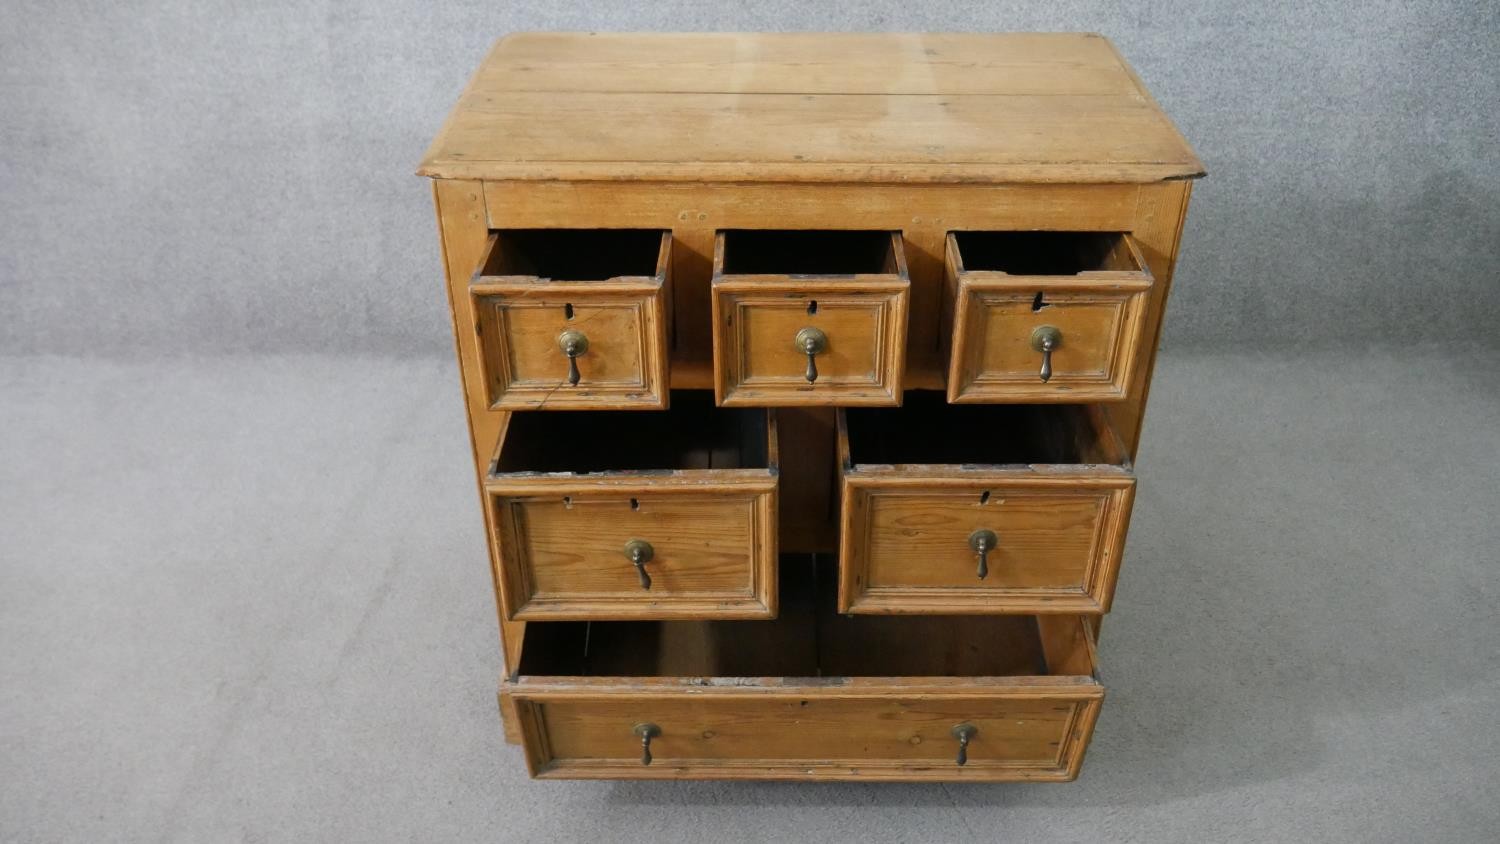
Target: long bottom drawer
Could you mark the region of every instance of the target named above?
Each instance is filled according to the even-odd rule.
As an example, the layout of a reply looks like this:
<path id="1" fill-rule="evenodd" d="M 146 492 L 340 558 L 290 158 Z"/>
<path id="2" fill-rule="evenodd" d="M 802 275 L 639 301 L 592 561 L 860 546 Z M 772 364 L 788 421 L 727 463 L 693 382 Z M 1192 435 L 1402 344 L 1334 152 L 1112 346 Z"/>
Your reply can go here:
<path id="1" fill-rule="evenodd" d="M 519 673 L 502 684 L 501 705 L 513 708 L 532 775 L 545 778 L 710 779 L 1071 780 L 1077 774 L 1105 692 L 1096 679 L 1093 638 L 1084 617 L 1060 615 L 991 617 L 839 616 L 834 612 L 831 576 L 816 585 L 810 558 L 789 558 L 783 562 L 783 608 L 777 621 L 533 623 L 528 629 Z"/>

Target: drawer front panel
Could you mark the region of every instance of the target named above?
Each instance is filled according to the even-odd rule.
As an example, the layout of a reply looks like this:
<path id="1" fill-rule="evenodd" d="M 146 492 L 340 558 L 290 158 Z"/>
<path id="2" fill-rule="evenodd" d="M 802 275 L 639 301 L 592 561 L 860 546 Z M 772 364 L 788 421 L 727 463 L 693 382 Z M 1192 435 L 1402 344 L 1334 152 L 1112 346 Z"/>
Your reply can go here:
<path id="1" fill-rule="evenodd" d="M 1112 251 L 1096 261 L 1112 269 L 1092 269 L 1066 275 L 1033 275 L 966 269 L 957 238 L 950 234 L 947 246 L 947 275 L 954 300 L 953 329 L 948 377 L 948 398 L 952 402 L 1082 402 L 1123 400 L 1132 385 L 1143 337 L 1145 309 L 1153 278 L 1130 235 L 1118 235 Z M 1074 256 L 1084 266 L 1094 266 L 1087 257 Z"/>
<path id="2" fill-rule="evenodd" d="M 878 478 L 846 474 L 841 555 L 840 611 L 879 613 L 1102 612 L 1109 608 L 1133 497 L 1134 479 L 1122 474 L 1094 477 L 1031 479 L 1019 471 L 1015 475 L 891 483 Z M 980 555 L 974 543 L 986 531 L 990 537 L 980 578 Z"/>
<path id="3" fill-rule="evenodd" d="M 715 239 L 711 300 L 716 398 L 721 405 L 899 405 L 901 401 L 910 283 L 902 234 L 892 231 L 718 232 Z"/>
<path id="4" fill-rule="evenodd" d="M 721 405 L 772 405 L 844 403 L 898 404 L 905 325 L 905 285 L 873 285 L 864 292 L 849 291 L 845 286 L 811 282 L 781 286 L 720 284 L 715 291 L 719 323 L 719 379 L 722 383 Z M 820 332 L 826 343 L 813 357 L 814 380 L 808 381 L 808 356 L 796 346 L 799 333 L 809 329 Z"/>
<path id="5" fill-rule="evenodd" d="M 912 779 L 983 780 L 1071 779 L 1075 775 L 1103 694 L 1096 684 L 1082 684 L 1061 692 L 984 693 L 929 690 L 921 695 L 895 688 L 877 695 L 842 692 L 835 686 L 779 689 L 772 693 L 742 694 L 697 691 L 653 693 L 612 693 L 570 696 L 522 691 L 514 695 L 534 776 L 578 778 Z M 649 745 L 652 762 L 643 765 L 640 723 L 657 727 Z M 961 744 L 953 730 L 966 725 L 972 728 L 963 765 L 956 764 Z"/>
<path id="6" fill-rule="evenodd" d="M 668 324 L 672 238 L 668 231 L 540 229 L 493 231 L 469 287 L 478 339 L 478 357 L 487 399 L 491 410 L 562 409 L 659 409 L 667 406 L 669 367 Z"/>
<path id="7" fill-rule="evenodd" d="M 508 618 L 527 619 L 669 618 L 673 617 L 764 618 L 775 616 L 775 480 L 767 478 L 736 484 L 626 487 L 602 491 L 537 494 L 492 492 L 502 590 Z M 641 567 L 636 566 L 630 552 L 644 548 Z"/>
<path id="8" fill-rule="evenodd" d="M 656 344 L 662 321 L 661 290 L 648 295 L 609 297 L 579 295 L 567 298 L 523 298 L 500 295 L 480 296 L 477 301 L 487 383 L 492 404 L 497 408 L 530 408 L 597 407 L 618 404 L 662 405 L 664 353 Z M 569 361 L 558 340 L 567 331 L 579 332 L 587 339 L 588 347 L 576 360 L 580 378 L 576 385 L 568 383 Z"/>
<path id="9" fill-rule="evenodd" d="M 983 292 L 961 284 L 965 301 L 963 327 L 965 342 L 961 352 L 967 358 L 961 371 L 964 380 L 958 387 L 958 400 L 973 400 L 986 395 L 1001 397 L 1043 392 L 1059 401 L 1098 400 L 1123 397 L 1143 296 L 1078 293 L 1056 293 L 1043 310 L 1033 310 L 1034 294 L 1023 291 Z M 1052 353 L 1050 379 L 1042 382 L 1040 372 L 1044 356 L 1033 347 L 1032 334 L 1048 327 L 1055 329 L 1063 340 Z"/>

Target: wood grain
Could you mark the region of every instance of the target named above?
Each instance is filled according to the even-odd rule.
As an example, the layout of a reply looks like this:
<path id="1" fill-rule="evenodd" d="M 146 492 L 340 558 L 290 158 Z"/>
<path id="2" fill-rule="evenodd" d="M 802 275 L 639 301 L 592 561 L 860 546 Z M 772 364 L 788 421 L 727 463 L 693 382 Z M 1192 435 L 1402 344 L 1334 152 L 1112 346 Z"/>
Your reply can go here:
<path id="1" fill-rule="evenodd" d="M 694 693 L 559 698 L 545 693 L 516 693 L 533 775 L 543 778 L 722 779 L 882 779 L 976 781 L 1072 780 L 1099 700 L 1086 685 L 1038 698 L 1017 696 L 998 689 L 985 696 L 950 697 L 935 689 L 916 695 L 895 690 L 866 690 L 867 697 L 849 698 L 825 687 L 811 686 L 753 698 Z M 640 742 L 630 730 L 643 720 L 661 725 L 662 734 L 652 742 L 653 764 L 640 765 Z M 949 731 L 963 722 L 977 727 L 965 767 L 954 764 L 958 744 Z"/>
<path id="2" fill-rule="evenodd" d="M 668 328 L 669 323 L 671 234 L 664 232 L 655 277 L 616 277 L 600 281 L 563 281 L 516 275 L 494 276 L 476 272 L 469 287 L 476 318 L 474 329 L 480 340 L 479 361 L 491 410 L 610 408 L 664 408 L 668 401 L 669 363 Z M 584 333 L 590 346 L 576 361 L 581 377 L 577 385 L 568 384 L 568 361 L 558 346 L 558 336 L 567 329 Z M 491 233 L 487 252 L 492 255 L 501 247 L 501 238 Z"/>
<path id="3" fill-rule="evenodd" d="M 1054 616 L 1032 628 L 1049 661 L 1015 676 L 825 676 L 821 677 L 563 676 L 522 675 L 503 683 L 501 697 L 518 711 L 532 775 L 545 778 L 753 779 L 1066 780 L 1075 777 L 1104 693 L 1095 677 L 1091 634 L 1081 616 Z M 735 638 L 672 634 L 665 625 L 655 638 L 661 651 L 655 666 L 715 664 L 714 648 Z M 867 631 L 837 620 L 813 637 L 787 640 L 822 652 L 833 669 Z M 897 663 L 930 674 L 945 667 L 943 643 L 907 636 L 895 638 L 908 653 Z M 662 732 L 652 742 L 653 763 L 642 766 L 640 741 L 631 730 L 642 721 L 656 724 Z M 964 766 L 956 765 L 957 743 L 950 730 L 962 722 L 978 727 Z M 697 651 L 707 647 L 709 652 L 682 660 L 674 650 Z M 755 627 L 802 624 L 795 616 Z M 985 643 L 1003 650 L 1007 643 L 1001 639 Z M 601 627 L 598 636 L 610 641 L 610 630 Z M 919 660 L 924 649 L 933 658 L 925 664 Z M 795 654 L 781 661 L 800 664 Z"/>
<path id="4" fill-rule="evenodd" d="M 573 180 L 991 182 L 1153 182 L 1202 174 L 1197 157 L 1104 38 L 1088 34 L 1022 35 L 660 35 L 579 33 L 512 37 L 496 44 L 425 157 L 419 173 L 440 178 Z"/>
<path id="5" fill-rule="evenodd" d="M 949 402 L 1073 402 L 1122 400 L 1133 386 L 1145 324 L 1144 316 L 1152 277 L 1130 235 L 1122 235 L 1124 254 L 1130 257 L 1127 269 L 1092 271 L 1063 277 L 966 270 L 956 237 L 948 235 L 945 267 L 955 294 L 955 313 L 951 320 L 953 335 L 947 380 Z M 1061 331 L 1062 344 L 1052 355 L 1053 374 L 1047 382 L 1038 377 L 1042 356 L 1029 343 L 1033 330 L 1048 325 Z"/>
<path id="6" fill-rule="evenodd" d="M 716 397 L 723 406 L 850 405 L 899 405 L 904 371 L 910 282 L 900 234 L 891 234 L 894 265 L 889 273 L 856 274 L 845 278 L 810 275 L 731 274 L 721 271 L 725 237 L 721 232 L 717 240 L 715 274 L 712 282 Z M 817 328 L 828 337 L 828 350 L 817 355 L 817 379 L 812 383 L 805 380 L 806 356 L 795 348 L 794 339 L 802 328 Z"/>
<path id="7" fill-rule="evenodd" d="M 492 471 L 484 484 L 489 500 L 491 537 L 503 615 L 518 620 L 563 619 L 774 618 L 777 612 L 777 489 L 778 443 L 774 413 L 767 413 L 766 468 L 587 473 Z M 645 567 L 652 580 L 650 589 L 642 588 L 635 568 L 624 551 L 626 543 L 635 538 L 651 544 L 654 554 Z M 502 435 L 493 463 L 504 466 L 508 444 Z"/>
<path id="8" fill-rule="evenodd" d="M 839 612 L 860 613 L 1089 613 L 1109 611 L 1133 502 L 1135 481 L 1127 464 L 934 465 L 930 464 L 868 465 L 850 447 L 846 413 L 838 411 L 841 481 Z M 999 544 L 988 556 L 987 577 L 978 578 L 978 557 L 968 543 L 971 533 L 982 528 L 996 532 Z M 1015 436 L 1012 432 L 994 431 L 996 437 Z"/>
<path id="9" fill-rule="evenodd" d="M 740 476 L 700 476 L 697 472 L 651 479 L 633 486 L 595 487 L 582 480 L 563 493 L 545 493 L 525 483 L 494 481 L 490 487 L 496 518 L 506 607 L 512 616 L 523 620 L 698 617 L 775 617 L 775 483 L 768 473 L 744 473 Z M 651 578 L 651 589 L 641 588 L 636 570 L 622 549 L 632 538 L 648 541 L 655 552 L 645 567 Z"/>
<path id="10" fill-rule="evenodd" d="M 784 553 L 832 552 L 837 546 L 837 523 L 835 497 L 836 473 L 834 449 L 834 408 L 786 407 L 777 410 L 778 436 L 785 442 L 795 444 L 794 459 L 782 462 L 778 486 L 780 550 Z"/>
<path id="11" fill-rule="evenodd" d="M 444 287 L 451 314 L 477 491 L 482 504 L 488 499 L 484 489 L 485 469 L 489 461 L 489 455 L 506 415 L 488 412 L 482 373 L 477 363 L 477 337 L 469 328 L 475 323 L 472 304 L 465 288 L 483 256 L 487 243 L 487 214 L 482 186 L 478 182 L 434 181 L 433 192 L 445 277 Z M 492 581 L 498 618 L 503 671 L 518 666 L 525 633 L 525 623 L 507 619 L 502 608 L 498 569 L 494 564 L 495 546 L 490 544 Z M 501 714 L 507 740 L 519 744 L 520 735 L 513 709 L 502 705 Z M 488 506 L 481 506 L 487 533 L 491 530 Z"/>
<path id="12" fill-rule="evenodd" d="M 491 228 L 618 227 L 671 229 L 674 239 L 673 290 L 675 347 L 672 362 L 673 387 L 697 389 L 712 385 L 705 377 L 712 368 L 710 289 L 716 233 L 728 229 L 851 229 L 901 231 L 911 284 L 905 389 L 942 389 L 948 360 L 939 356 L 940 322 L 952 306 L 944 307 L 944 247 L 950 229 L 1001 230 L 1128 231 L 1134 228 L 1141 185 L 962 185 L 653 183 L 545 182 L 506 181 L 484 184 Z"/>
<path id="13" fill-rule="evenodd" d="M 1048 289 L 1072 298 L 1053 391 L 1005 402 L 1101 401 L 1089 414 L 1108 423 L 1109 437 L 1082 450 L 1079 464 L 990 467 L 855 464 L 830 406 L 786 408 L 797 420 L 781 431 L 794 462 L 769 498 L 718 478 L 664 494 L 653 478 L 600 474 L 542 479 L 510 495 L 536 501 L 535 518 L 522 506 L 518 523 L 544 539 L 555 568 L 543 567 L 544 598 L 561 618 L 633 618 L 619 590 L 640 589 L 609 533 L 657 520 L 674 544 L 698 539 L 703 567 L 673 570 L 678 611 L 644 616 L 698 620 L 631 624 L 775 626 L 783 622 L 703 622 L 716 611 L 787 611 L 775 562 L 776 547 L 833 552 L 856 506 L 862 528 L 880 541 L 860 551 L 896 597 L 880 610 L 880 588 L 865 590 L 863 615 L 835 617 L 864 624 L 844 652 L 863 655 L 875 642 L 890 665 L 921 665 L 926 651 L 898 645 L 912 638 L 959 650 L 989 611 L 1033 613 L 1048 675 L 1069 674 L 1091 692 L 1077 707 L 1063 768 L 996 761 L 960 773 L 882 746 L 888 735 L 867 724 L 852 727 L 850 749 L 756 760 L 721 754 L 712 741 L 662 738 L 676 761 L 641 774 L 633 754 L 576 755 L 543 776 L 906 779 L 1065 779 L 1075 774 L 1099 707 L 1092 631 L 1110 604 L 1134 489 L 1131 475 L 1193 179 L 1202 166 L 1112 44 L 1092 35 L 518 34 L 496 44 L 430 148 L 421 172 L 431 175 L 476 474 L 481 482 L 513 408 L 491 375 L 511 362 L 486 345 L 485 323 L 510 331 L 523 382 L 556 382 L 556 302 L 530 289 L 508 313 L 482 301 L 486 282 L 473 283 L 491 229 L 655 229 L 672 235 L 658 297 L 640 289 L 596 314 L 571 301 L 604 338 L 637 338 L 593 374 L 621 389 L 592 407 L 655 407 L 674 389 L 715 387 L 713 267 L 717 231 L 861 229 L 900 232 L 909 276 L 900 388 L 952 392 L 955 401 L 989 401 L 951 370 L 1029 372 L 1016 357 L 977 355 L 978 348 L 1011 348 L 1031 327 L 1019 301 L 944 271 L 950 232 L 981 231 L 1128 232 L 1152 281 L 1146 291 Z M 808 681 L 799 665 L 815 652 L 776 662 L 791 674 L 750 679 L 711 670 L 699 677 L 518 677 L 528 625 L 506 617 L 505 535 L 492 496 L 482 490 L 506 672 L 501 708 L 510 741 L 526 726 L 529 761 L 536 766 L 553 696 L 630 695 L 696 702 L 707 688 L 745 695 L 827 694 L 836 720 L 900 723 L 902 706 L 926 707 L 925 699 L 1048 694 L 1061 677 L 857 677 Z M 674 626 L 650 661 L 659 670 L 681 672 L 732 650 L 749 662 L 843 630 L 821 624 L 769 638 Z M 952 579 L 973 576 L 973 557 L 942 559 L 976 514 L 1006 516 L 990 575 L 979 588 Z M 748 520 L 764 532 L 749 604 L 733 552 Z M 770 735 L 785 717 L 725 709 Z M 853 598 L 841 580 L 827 598 L 830 612 Z M 559 504 L 567 486 L 582 495 L 575 510 Z M 917 621 L 936 625 L 916 632 L 883 624 Z M 582 522 L 572 517 L 597 506 L 609 514 Z M 778 373 L 789 363 L 766 354 L 766 371 Z M 931 664 L 971 670 L 971 663 L 943 658 Z M 991 496 L 982 507 L 964 503 L 986 488 Z M 761 321 L 767 337 L 791 327 Z M 925 563 L 903 566 L 900 547 Z M 1013 704 L 988 698 L 995 713 Z"/>
<path id="14" fill-rule="evenodd" d="M 991 613 L 996 612 L 1099 612 L 1108 610 L 1122 551 L 1123 530 L 1130 514 L 1134 481 L 1129 477 L 1081 471 L 1068 477 L 1053 471 L 1042 478 L 1032 469 L 982 471 L 956 467 L 951 477 L 898 487 L 892 474 L 861 478 L 857 471 L 844 475 L 844 509 L 840 557 L 846 561 L 847 593 L 839 608 L 847 612 Z M 967 543 L 971 532 L 990 529 L 999 536 L 999 546 L 989 553 L 987 578 L 977 578 L 977 556 Z"/>
<path id="15" fill-rule="evenodd" d="M 1171 182 L 1142 187 L 1132 233 L 1154 278 L 1143 317 L 1142 342 L 1138 348 L 1136 365 L 1142 376 L 1136 379 L 1124 401 L 1109 406 L 1108 411 L 1133 460 L 1138 450 L 1152 375 L 1160 343 L 1167 299 L 1172 286 L 1182 233 L 1192 189 L 1192 182 Z"/>

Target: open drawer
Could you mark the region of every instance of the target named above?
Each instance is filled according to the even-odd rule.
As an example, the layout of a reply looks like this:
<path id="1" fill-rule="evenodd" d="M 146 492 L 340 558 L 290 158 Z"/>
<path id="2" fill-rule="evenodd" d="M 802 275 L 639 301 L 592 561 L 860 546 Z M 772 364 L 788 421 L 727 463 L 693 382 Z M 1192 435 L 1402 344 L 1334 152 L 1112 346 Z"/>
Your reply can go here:
<path id="1" fill-rule="evenodd" d="M 720 231 L 716 238 L 712 294 L 716 395 L 721 405 L 899 405 L 901 400 L 910 281 L 899 231 Z"/>
<path id="2" fill-rule="evenodd" d="M 946 245 L 948 294 L 953 308 L 947 395 L 950 402 L 1074 402 L 1117 401 L 1126 397 L 1136 375 L 1147 297 L 1154 279 L 1134 239 L 1127 233 L 1073 232 L 972 232 L 949 232 Z"/>
<path id="3" fill-rule="evenodd" d="M 1080 616 L 848 617 L 833 613 L 831 570 L 818 586 L 811 558 L 784 560 L 782 616 L 773 622 L 550 623 L 529 625 L 517 674 L 501 683 L 501 707 L 512 707 L 532 776 L 546 778 L 945 780 L 1069 780 L 1076 777 L 1104 695 L 1095 673 L 1096 658 L 1091 630 Z"/>
<path id="4" fill-rule="evenodd" d="M 774 410 L 715 408 L 709 392 L 677 392 L 671 410 L 655 413 L 588 411 L 565 414 L 512 414 L 502 432 L 486 483 L 502 610 L 507 619 L 773 618 L 776 614 L 776 507 L 778 451 Z"/>
<path id="5" fill-rule="evenodd" d="M 668 402 L 671 232 L 656 230 L 594 229 L 507 230 L 492 231 L 485 255 L 470 285 L 479 340 L 481 369 L 489 406 L 496 410 L 618 408 L 660 409 Z"/>
<path id="6" fill-rule="evenodd" d="M 903 409 L 840 409 L 836 420 L 841 480 L 840 611 L 856 613 L 1101 613 L 1109 610 L 1132 505 L 1135 480 L 1122 445 L 1100 407 L 1067 405 L 950 405 L 936 392 L 911 392 Z"/>

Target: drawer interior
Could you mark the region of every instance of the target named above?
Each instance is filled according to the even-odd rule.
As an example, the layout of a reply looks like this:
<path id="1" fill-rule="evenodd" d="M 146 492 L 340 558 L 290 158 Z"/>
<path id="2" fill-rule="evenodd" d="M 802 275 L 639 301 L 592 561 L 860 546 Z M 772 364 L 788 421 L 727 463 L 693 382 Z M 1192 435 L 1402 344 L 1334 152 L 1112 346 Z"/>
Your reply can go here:
<path id="1" fill-rule="evenodd" d="M 781 677 L 793 678 L 1074 676 L 1093 672 L 1093 659 L 1083 638 L 1057 634 L 1067 626 L 1065 619 L 1030 616 L 845 616 L 835 612 L 836 568 L 832 558 L 788 556 L 781 563 L 781 611 L 773 621 L 538 622 L 528 626 L 519 671 L 522 675 L 560 677 Z"/>
<path id="2" fill-rule="evenodd" d="M 888 231 L 830 230 L 727 230 L 722 233 L 722 274 L 825 275 L 886 274 L 898 272 L 897 239 Z"/>
<path id="3" fill-rule="evenodd" d="M 561 413 L 518 412 L 511 415 L 492 466 L 492 474 L 533 473 L 566 473 L 583 474 L 618 471 L 645 472 L 696 469 L 773 469 L 768 411 L 754 408 L 716 408 L 711 391 L 672 391 L 669 410 L 654 412 L 590 410 Z"/>
<path id="4" fill-rule="evenodd" d="M 987 271 L 1018 275 L 1063 276 L 1096 271 L 1137 271 L 1141 268 L 1123 233 L 1096 232 L 982 231 L 954 232 L 964 272 Z"/>
<path id="5" fill-rule="evenodd" d="M 486 257 L 480 274 L 486 276 L 530 276 L 559 281 L 602 281 L 623 276 L 653 276 L 657 274 L 664 232 L 660 230 L 632 229 L 503 229 L 492 232 L 496 242 Z"/>
<path id="6" fill-rule="evenodd" d="M 1028 464 L 1128 464 L 1122 444 L 1102 411 L 1094 405 L 1022 405 L 948 404 L 943 394 L 934 391 L 909 391 L 901 408 L 849 408 L 844 410 L 849 462 L 855 465 L 966 464 L 997 465 Z"/>

